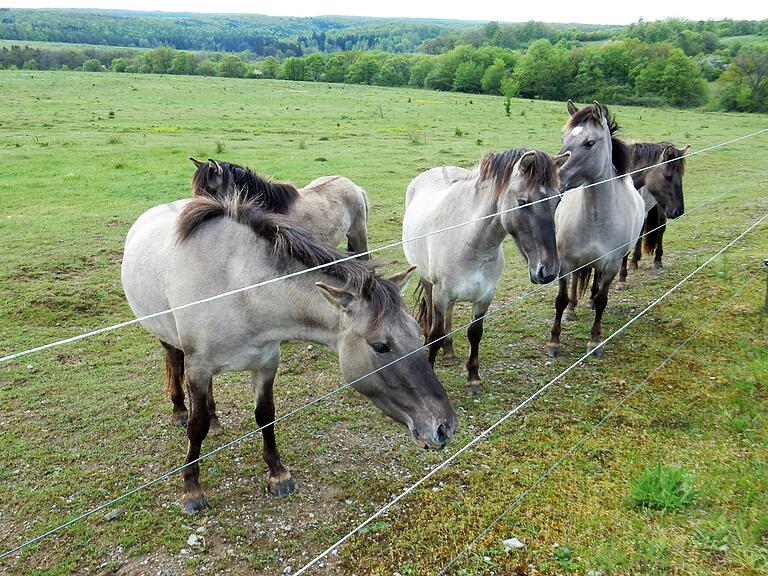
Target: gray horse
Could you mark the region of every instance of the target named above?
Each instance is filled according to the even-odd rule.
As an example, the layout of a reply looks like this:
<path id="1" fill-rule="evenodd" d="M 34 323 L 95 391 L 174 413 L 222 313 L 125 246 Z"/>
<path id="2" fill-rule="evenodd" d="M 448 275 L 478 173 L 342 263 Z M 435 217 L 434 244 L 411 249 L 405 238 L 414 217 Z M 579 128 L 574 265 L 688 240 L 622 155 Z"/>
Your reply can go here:
<path id="1" fill-rule="evenodd" d="M 471 171 L 455 167 L 433 168 L 416 177 L 407 188 L 403 230 L 404 250 L 409 263 L 417 266 L 421 276 L 419 318 L 425 338 L 430 342 L 429 360 L 432 365 L 441 346 L 445 348 L 446 358 L 451 359 L 453 353 L 450 339 L 436 341 L 451 331 L 452 306 L 459 301 L 473 302 L 473 322 L 467 332 L 471 350 L 467 364 L 469 393 L 476 394 L 481 388 L 479 373 L 479 344 L 483 331 L 483 317 L 494 297 L 504 264 L 502 242 L 509 233 L 528 263 L 530 280 L 538 284 L 551 282 L 558 275 L 559 265 L 555 241 L 554 214 L 557 202 L 548 198 L 556 196 L 558 187 L 557 168 L 568 159 L 568 153 L 554 159 L 542 152 L 519 149 L 513 149 L 499 154 L 489 154 Z M 487 216 L 485 219 L 413 241 L 409 239 L 437 230 Z M 548 200 L 529 205 L 536 200 Z"/>
<path id="2" fill-rule="evenodd" d="M 645 212 L 643 200 L 628 176 L 603 182 L 626 173 L 629 165 L 629 152 L 626 145 L 613 134 L 619 129 L 607 108 L 596 102 L 579 111 L 569 99 L 567 106 L 570 117 L 564 128 L 562 152 L 571 152 L 571 158 L 560 170 L 559 175 L 566 191 L 556 211 L 555 218 L 557 245 L 561 266 L 561 275 L 556 303 L 556 313 L 546 353 L 555 357 L 560 351 L 561 322 L 565 311 L 568 319 L 574 319 L 578 294 L 586 291 L 592 271 L 596 276 L 597 291 L 594 298 L 595 316 L 587 351 L 602 355 L 602 347 L 596 349 L 601 340 L 601 321 L 607 302 L 610 285 L 620 269 L 622 261 L 637 241 L 642 227 Z M 572 279 L 570 273 L 581 267 Z M 570 299 L 568 293 L 569 280 L 571 284 Z"/>
<path id="3" fill-rule="evenodd" d="M 419 347 L 419 327 L 404 307 L 398 288 L 404 286 L 411 269 L 389 281 L 375 275 L 367 262 L 349 261 L 143 321 L 143 325 L 162 342 L 169 357 L 167 380 L 186 381 L 190 402 L 187 463 L 197 459 L 210 424 L 208 394 L 214 374 L 227 371 L 251 371 L 257 424 L 264 427 L 274 420 L 273 383 L 278 366 L 280 341 L 303 340 L 324 344 L 337 352 L 342 373 L 349 382 Z M 128 233 L 122 268 L 122 282 L 129 304 L 137 316 L 143 316 L 282 275 L 337 260 L 341 255 L 312 238 L 282 215 L 264 212 L 255 201 L 244 201 L 238 194 L 219 198 L 199 197 L 154 207 L 140 216 Z M 418 445 L 442 449 L 457 427 L 456 416 L 442 386 L 423 354 L 415 354 L 358 382 L 353 386 L 392 419 L 407 425 Z M 264 458 L 269 468 L 268 487 L 274 495 L 287 495 L 295 489 L 291 476 L 280 460 L 272 425 L 263 430 Z M 180 503 L 184 512 L 192 513 L 206 506 L 205 496 L 198 483 L 199 467 L 194 463 L 183 470 L 184 485 Z"/>

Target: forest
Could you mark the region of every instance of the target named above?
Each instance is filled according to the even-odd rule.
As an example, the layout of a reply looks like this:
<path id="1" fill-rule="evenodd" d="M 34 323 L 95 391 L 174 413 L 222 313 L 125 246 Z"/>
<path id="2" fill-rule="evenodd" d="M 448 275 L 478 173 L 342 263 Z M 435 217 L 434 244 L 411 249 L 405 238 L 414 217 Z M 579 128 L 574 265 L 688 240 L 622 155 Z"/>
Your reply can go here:
<path id="1" fill-rule="evenodd" d="M 0 38 L 20 41 L 0 48 L 0 67 L 26 69 L 74 69 L 131 73 L 180 74 L 396 86 L 556 100 L 570 98 L 620 104 L 686 108 L 703 107 L 733 111 L 768 112 L 768 21 L 693 21 L 674 19 L 656 22 L 638 22 L 629 26 L 554 25 L 537 22 L 515 24 L 329 17 L 317 18 L 275 18 L 262 16 L 140 15 L 6 9 L 0 13 Z M 67 47 L 25 46 L 24 41 L 85 42 L 105 47 Z"/>

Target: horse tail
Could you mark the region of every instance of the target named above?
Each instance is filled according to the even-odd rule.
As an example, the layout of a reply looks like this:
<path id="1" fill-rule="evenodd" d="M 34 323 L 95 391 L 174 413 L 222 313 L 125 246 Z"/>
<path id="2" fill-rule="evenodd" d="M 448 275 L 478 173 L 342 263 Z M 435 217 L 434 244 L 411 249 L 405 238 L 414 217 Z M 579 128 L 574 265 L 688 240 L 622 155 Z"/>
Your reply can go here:
<path id="1" fill-rule="evenodd" d="M 184 360 L 185 356 L 183 351 L 161 341 L 164 352 L 164 363 L 166 376 L 165 389 L 168 394 L 172 395 L 181 388 L 184 377 Z"/>
<path id="2" fill-rule="evenodd" d="M 414 291 L 414 296 L 416 300 L 416 304 L 414 310 L 414 316 L 419 324 L 422 334 L 426 337 L 428 337 L 431 326 L 431 311 L 429 308 L 425 292 L 423 281 L 419 281 Z"/>
<path id="3" fill-rule="evenodd" d="M 591 283 L 591 279 L 593 271 L 591 266 L 588 266 L 576 272 L 573 280 L 576 284 L 577 291 L 580 298 L 584 296 Z"/>
<path id="4" fill-rule="evenodd" d="M 663 228 L 658 205 L 656 205 L 648 212 L 646 218 L 643 229 L 642 247 L 645 254 L 649 255 L 654 253 L 658 245 L 663 233 Z"/>

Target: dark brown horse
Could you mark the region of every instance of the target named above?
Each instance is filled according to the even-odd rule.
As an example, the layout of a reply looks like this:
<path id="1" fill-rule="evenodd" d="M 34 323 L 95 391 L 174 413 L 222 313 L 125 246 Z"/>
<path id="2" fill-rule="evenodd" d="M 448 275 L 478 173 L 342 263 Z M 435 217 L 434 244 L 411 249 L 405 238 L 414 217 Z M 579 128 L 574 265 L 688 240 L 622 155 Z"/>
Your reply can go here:
<path id="1" fill-rule="evenodd" d="M 669 142 L 660 142 L 654 143 L 643 142 L 630 144 L 631 156 L 630 172 L 652 166 L 652 168 L 632 174 L 633 183 L 644 199 L 646 212 L 642 235 L 635 247 L 631 262 L 632 268 L 636 269 L 644 251 L 646 255 L 655 254 L 654 266 L 657 270 L 662 268 L 663 247 L 662 242 L 667 220 L 676 218 L 684 214 L 684 201 L 682 181 L 685 170 L 685 154 L 690 146 L 679 149 Z M 627 260 L 625 257 L 616 289 L 626 288 Z"/>

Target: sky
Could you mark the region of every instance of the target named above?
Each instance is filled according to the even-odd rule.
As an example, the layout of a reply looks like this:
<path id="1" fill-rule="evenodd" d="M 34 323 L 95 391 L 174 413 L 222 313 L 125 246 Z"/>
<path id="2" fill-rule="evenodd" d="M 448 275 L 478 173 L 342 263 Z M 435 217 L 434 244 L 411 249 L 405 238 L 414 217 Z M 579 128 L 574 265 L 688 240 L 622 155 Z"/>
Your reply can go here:
<path id="1" fill-rule="evenodd" d="M 345 0 L 283 0 L 277 1 L 241 0 L 109 0 L 0 0 L 0 6 L 15 8 L 101 8 L 149 11 L 219 13 L 254 13 L 281 16 L 349 15 L 362 16 L 428 18 L 517 22 L 535 20 L 550 22 L 569 22 L 599 24 L 629 24 L 641 18 L 647 21 L 676 17 L 698 20 L 727 18 L 757 20 L 768 18 L 768 8 L 759 0 L 732 0 L 728 2 L 706 2 L 702 0 L 670 0 L 608 1 L 602 0 L 586 2 L 556 0 L 511 2 L 500 0 L 478 0 L 459 2 L 443 0 L 392 0 L 372 2 Z"/>

